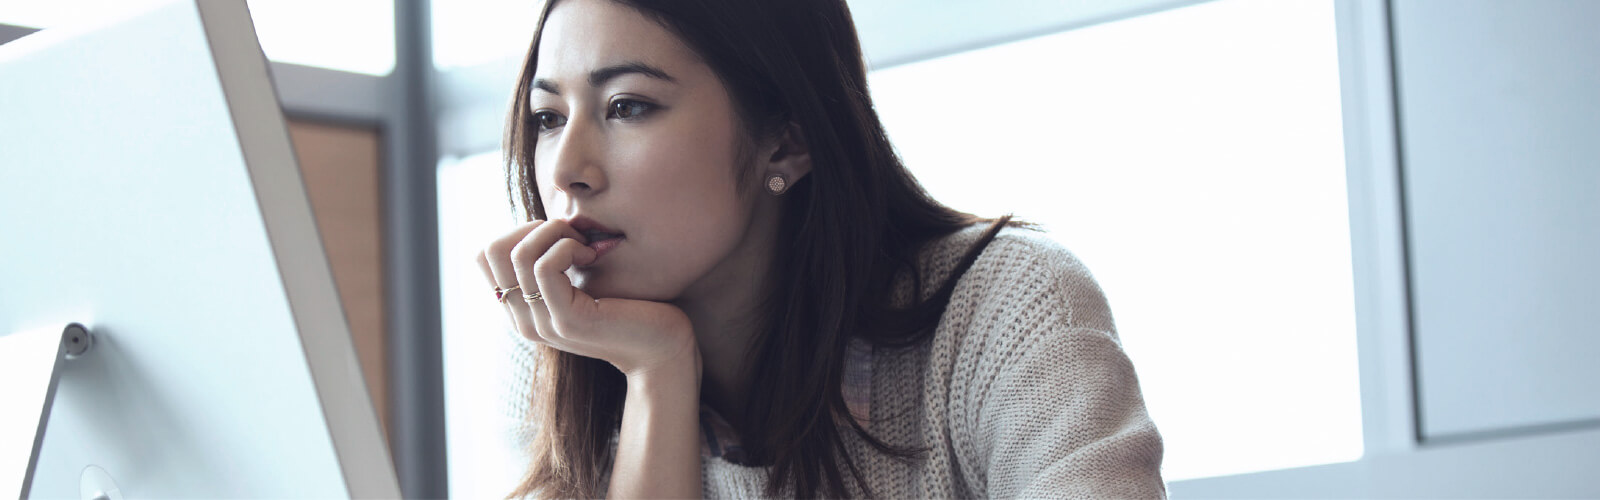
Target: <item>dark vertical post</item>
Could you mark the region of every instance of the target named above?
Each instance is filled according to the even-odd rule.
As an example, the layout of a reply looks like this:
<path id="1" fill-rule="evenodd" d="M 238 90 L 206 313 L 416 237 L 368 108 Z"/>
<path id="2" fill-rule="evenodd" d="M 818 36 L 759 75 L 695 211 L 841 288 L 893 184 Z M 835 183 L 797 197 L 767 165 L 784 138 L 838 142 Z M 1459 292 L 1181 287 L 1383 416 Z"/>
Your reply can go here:
<path id="1" fill-rule="evenodd" d="M 437 160 L 432 88 L 433 78 L 429 0 L 395 0 L 395 33 L 396 67 L 392 76 L 391 114 L 384 120 L 387 158 L 384 185 L 386 271 L 388 283 L 389 376 L 391 381 L 391 448 L 403 495 L 407 498 L 444 498 L 448 495 L 446 467 L 438 258 L 436 180 Z"/>

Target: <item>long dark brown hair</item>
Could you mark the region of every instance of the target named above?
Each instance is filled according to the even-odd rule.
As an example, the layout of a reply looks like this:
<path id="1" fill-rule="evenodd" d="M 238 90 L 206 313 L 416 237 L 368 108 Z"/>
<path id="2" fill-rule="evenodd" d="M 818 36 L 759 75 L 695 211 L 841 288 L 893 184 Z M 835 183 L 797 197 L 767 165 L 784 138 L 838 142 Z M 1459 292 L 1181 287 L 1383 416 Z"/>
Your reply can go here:
<path id="1" fill-rule="evenodd" d="M 903 348 L 930 338 L 957 281 L 1003 226 L 1016 224 L 1008 217 L 986 220 L 939 204 L 922 189 L 892 149 L 868 95 L 865 65 L 852 19 L 844 0 L 615 0 L 644 14 L 678 36 L 707 63 L 729 91 L 746 134 L 765 138 L 792 125 L 801 130 L 813 168 L 786 193 L 772 287 L 764 303 L 760 331 L 750 353 L 752 387 L 742 421 L 734 422 L 751 463 L 771 466 L 765 494 L 776 497 L 787 484 L 797 497 L 848 497 L 846 471 L 866 495 L 873 496 L 854 457 L 847 452 L 842 436 L 846 425 L 879 452 L 901 460 L 916 460 L 926 449 L 894 447 L 872 436 L 850 416 L 841 388 L 848 339 L 858 337 L 880 348 Z M 511 498 L 538 492 L 544 497 L 593 498 L 604 495 L 603 470 L 609 469 L 625 396 L 625 378 L 608 363 L 540 345 L 530 419 L 540 431 L 531 446 L 532 464 Z M 528 104 L 544 22 L 556 0 L 548 0 L 522 68 L 509 116 L 505 139 L 508 184 L 515 205 L 519 198 L 526 220 L 546 218 L 533 175 L 536 132 Z M 950 276 L 922 301 L 924 282 L 913 263 L 926 243 L 984 221 L 991 226 L 966 253 Z M 897 276 L 908 276 L 914 289 L 909 304 L 890 304 L 891 286 Z"/>

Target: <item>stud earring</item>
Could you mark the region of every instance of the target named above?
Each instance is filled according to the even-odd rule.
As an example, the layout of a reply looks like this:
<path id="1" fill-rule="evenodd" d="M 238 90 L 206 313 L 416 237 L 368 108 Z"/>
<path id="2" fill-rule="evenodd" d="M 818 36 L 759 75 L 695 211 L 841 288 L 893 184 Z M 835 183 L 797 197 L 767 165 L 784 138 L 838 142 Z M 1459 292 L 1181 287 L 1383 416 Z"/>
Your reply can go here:
<path id="1" fill-rule="evenodd" d="M 767 180 L 767 188 L 772 195 L 782 195 L 787 190 L 788 186 L 785 177 L 781 174 L 774 174 Z"/>

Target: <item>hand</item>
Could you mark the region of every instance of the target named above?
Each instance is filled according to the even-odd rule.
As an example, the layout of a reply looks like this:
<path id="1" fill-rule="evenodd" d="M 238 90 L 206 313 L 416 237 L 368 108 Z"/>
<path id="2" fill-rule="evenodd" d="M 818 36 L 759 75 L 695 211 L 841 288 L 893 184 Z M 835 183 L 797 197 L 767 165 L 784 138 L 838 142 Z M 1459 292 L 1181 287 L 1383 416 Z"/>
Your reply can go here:
<path id="1" fill-rule="evenodd" d="M 682 310 L 670 304 L 651 301 L 613 298 L 596 299 L 573 285 L 566 273 L 569 268 L 591 264 L 598 255 L 586 245 L 585 238 L 564 220 L 530 221 L 491 243 L 476 259 L 490 284 L 504 289 L 521 285 L 502 301 L 520 334 L 529 339 L 566 352 L 608 361 L 630 378 L 671 368 L 680 368 L 691 359 L 697 381 L 700 373 L 700 358 L 691 323 Z M 528 304 L 522 296 L 536 292 L 543 294 L 543 300 Z"/>

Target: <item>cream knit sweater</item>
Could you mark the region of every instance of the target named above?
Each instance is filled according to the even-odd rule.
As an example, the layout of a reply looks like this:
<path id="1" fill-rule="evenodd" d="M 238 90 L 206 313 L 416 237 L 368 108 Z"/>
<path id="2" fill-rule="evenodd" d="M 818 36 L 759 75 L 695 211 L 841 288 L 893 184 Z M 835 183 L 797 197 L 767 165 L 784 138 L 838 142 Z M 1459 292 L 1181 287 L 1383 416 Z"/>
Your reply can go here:
<path id="1" fill-rule="evenodd" d="M 1104 295 L 1084 265 L 1057 243 L 1031 230 L 1007 228 L 990 244 L 960 281 L 930 343 L 903 350 L 875 349 L 872 358 L 871 433 L 895 446 L 917 445 L 930 448 L 923 462 L 904 464 L 880 455 L 846 427 L 845 441 L 876 494 L 884 498 L 1022 497 L 1031 498 L 1165 498 L 1165 486 L 1160 473 L 1164 444 L 1145 407 L 1133 367 L 1120 345 Z M 703 462 L 703 494 L 709 498 L 751 498 L 761 496 L 768 468 L 739 466 L 716 457 Z M 979 224 L 932 244 L 919 260 L 927 284 L 940 284 L 985 229 Z M 525 422 L 534 344 L 517 337 L 508 394 L 513 421 Z M 534 430 L 523 425 L 509 431 L 519 449 L 525 450 Z M 895 299 L 901 303 L 909 298 L 909 280 L 902 280 Z M 854 495 L 861 495 L 845 474 Z"/>

